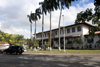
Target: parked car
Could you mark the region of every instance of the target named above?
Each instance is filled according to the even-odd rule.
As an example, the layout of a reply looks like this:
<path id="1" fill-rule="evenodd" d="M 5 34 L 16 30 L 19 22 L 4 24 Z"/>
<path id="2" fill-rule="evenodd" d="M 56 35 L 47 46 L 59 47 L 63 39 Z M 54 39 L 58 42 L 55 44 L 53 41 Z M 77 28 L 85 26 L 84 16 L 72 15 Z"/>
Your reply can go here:
<path id="1" fill-rule="evenodd" d="M 0 49 L 0 53 L 3 53 L 3 50 L 5 49 Z"/>
<path id="2" fill-rule="evenodd" d="M 8 54 L 8 53 L 11 54 L 19 54 L 17 53 L 21 54 L 25 51 L 24 50 L 23 46 L 10 46 L 9 48 L 4 50 L 3 53 Z"/>

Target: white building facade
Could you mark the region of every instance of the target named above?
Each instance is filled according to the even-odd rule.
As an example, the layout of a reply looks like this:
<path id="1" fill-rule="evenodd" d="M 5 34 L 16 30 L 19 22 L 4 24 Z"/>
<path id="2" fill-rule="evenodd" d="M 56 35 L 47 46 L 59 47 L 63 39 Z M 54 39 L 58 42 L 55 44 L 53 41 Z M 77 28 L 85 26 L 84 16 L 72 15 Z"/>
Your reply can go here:
<path id="1" fill-rule="evenodd" d="M 65 47 L 68 48 L 74 48 L 87 49 L 91 49 L 89 48 L 93 49 L 97 49 L 97 46 L 95 45 L 96 43 L 100 38 L 98 35 L 99 34 L 100 34 L 99 32 L 98 34 L 94 34 L 96 35 L 91 39 L 94 41 L 90 42 L 92 43 L 88 42 L 89 38 L 89 34 L 88 34 L 90 26 L 91 28 L 92 26 L 92 25 L 85 23 L 81 23 L 79 24 L 75 24 L 67 26 L 65 26 L 65 31 L 62 26 L 60 29 L 60 34 L 61 44 L 61 48 L 63 48 L 64 43 L 63 45 L 64 39 L 64 30 L 65 32 Z M 58 48 L 59 43 L 58 30 L 59 32 L 58 27 L 57 29 L 53 29 L 52 32 L 52 36 L 51 34 L 52 38 L 51 43 L 52 48 Z M 43 44 L 47 44 L 49 41 L 50 36 L 49 38 L 50 33 L 49 35 L 50 31 L 44 31 L 43 42 Z M 39 42 L 40 47 L 41 46 L 42 40 L 42 32 L 38 33 L 36 35 L 37 38 L 36 38 Z M 81 45 L 77 43 L 74 43 L 75 38 L 76 39 L 80 39 L 78 40 L 82 41 Z"/>

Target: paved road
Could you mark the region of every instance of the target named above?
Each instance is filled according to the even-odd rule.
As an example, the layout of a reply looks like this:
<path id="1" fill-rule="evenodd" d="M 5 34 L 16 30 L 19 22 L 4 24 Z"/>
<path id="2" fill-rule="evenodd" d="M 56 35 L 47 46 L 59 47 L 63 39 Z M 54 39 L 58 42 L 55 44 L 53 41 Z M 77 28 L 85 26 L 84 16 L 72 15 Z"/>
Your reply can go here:
<path id="1" fill-rule="evenodd" d="M 67 55 L 63 54 L 65 55 L 61 55 L 57 54 L 59 55 L 53 54 L 55 55 L 51 54 L 53 55 L 47 54 L 49 55 L 43 54 L 29 54 L 15 55 L 10 55 L 0 54 L 0 67 L 100 67 L 100 54 L 93 54 L 95 55 L 91 54 L 90 55 L 88 54 L 83 55 L 85 54 L 78 54 L 74 55 L 76 54 L 73 55 L 69 54 Z"/>

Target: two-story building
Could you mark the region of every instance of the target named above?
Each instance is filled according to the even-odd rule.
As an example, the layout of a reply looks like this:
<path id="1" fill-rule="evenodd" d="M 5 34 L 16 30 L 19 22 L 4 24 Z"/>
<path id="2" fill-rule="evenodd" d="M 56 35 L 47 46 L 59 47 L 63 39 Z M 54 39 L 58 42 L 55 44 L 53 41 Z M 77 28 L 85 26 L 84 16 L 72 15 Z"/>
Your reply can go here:
<path id="1" fill-rule="evenodd" d="M 87 49 L 94 48 L 94 49 L 98 47 L 95 46 L 95 44 L 99 39 L 100 37 L 97 35 L 100 34 L 100 31 L 95 33 L 95 37 L 92 38 L 90 42 L 88 41 L 90 40 L 89 37 L 90 39 L 89 34 L 89 28 L 93 26 L 87 23 L 80 23 L 78 24 L 74 24 L 67 26 L 65 26 L 65 30 L 63 27 L 60 27 L 60 35 L 61 43 L 61 47 L 63 47 L 64 37 L 64 31 L 65 33 L 65 47 L 68 48 L 69 43 L 67 42 L 72 41 L 72 42 L 77 38 L 78 38 L 82 41 L 82 45 L 80 45 L 76 47 L 76 45 L 74 44 L 76 43 L 71 43 L 69 44 L 73 46 L 70 46 L 76 48 L 79 47 L 80 48 L 87 48 L 85 49 L 89 48 Z M 51 42 L 51 46 L 57 48 L 58 48 L 59 43 L 59 39 L 58 32 L 59 31 L 57 27 L 56 29 L 52 29 L 52 33 L 51 37 L 52 35 L 51 39 L 52 38 Z M 44 32 L 43 40 L 43 44 L 47 44 L 49 41 L 49 37 L 50 39 L 49 34 L 50 36 L 49 32 L 50 34 L 50 30 L 48 31 L 44 31 L 43 34 Z M 42 42 L 42 32 L 40 32 L 36 34 L 36 38 L 39 42 L 40 46 Z M 92 40 L 92 44 L 91 42 Z"/>

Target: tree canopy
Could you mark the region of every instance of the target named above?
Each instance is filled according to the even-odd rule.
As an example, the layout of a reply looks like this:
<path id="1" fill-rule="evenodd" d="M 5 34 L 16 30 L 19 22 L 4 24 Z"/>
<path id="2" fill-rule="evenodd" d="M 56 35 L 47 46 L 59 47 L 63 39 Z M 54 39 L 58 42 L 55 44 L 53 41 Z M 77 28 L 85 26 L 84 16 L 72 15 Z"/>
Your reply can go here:
<path id="1" fill-rule="evenodd" d="M 25 40 L 23 35 L 15 34 L 11 34 L 5 33 L 1 31 L 0 32 L 0 42 L 7 42 L 11 45 L 9 46 L 18 45 L 24 45 L 22 44 L 26 41 Z"/>

